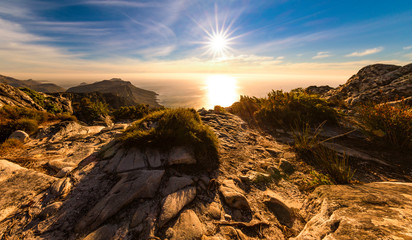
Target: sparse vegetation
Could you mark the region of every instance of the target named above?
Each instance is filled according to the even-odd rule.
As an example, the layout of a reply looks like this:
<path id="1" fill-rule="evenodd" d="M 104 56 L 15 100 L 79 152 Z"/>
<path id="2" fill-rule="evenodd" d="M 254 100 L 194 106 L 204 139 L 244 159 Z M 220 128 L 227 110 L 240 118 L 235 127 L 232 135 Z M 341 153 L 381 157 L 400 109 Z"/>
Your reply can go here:
<path id="1" fill-rule="evenodd" d="M 326 100 L 321 98 L 317 95 L 307 93 L 300 89 L 296 89 L 289 92 L 277 91 L 270 92 L 266 98 L 261 98 L 242 96 L 239 102 L 232 105 L 229 109 L 230 112 L 238 115 L 243 119 L 251 123 L 256 124 L 273 127 L 279 127 L 290 128 L 294 124 L 300 124 L 303 122 L 307 122 L 311 125 L 319 124 L 324 121 L 328 121 L 328 123 L 337 123 L 338 113 Z"/>
<path id="2" fill-rule="evenodd" d="M 395 105 L 390 105 L 386 103 L 374 105 L 370 104 L 361 106 L 358 111 L 361 126 L 370 137 L 377 141 L 382 141 L 398 148 L 412 148 L 412 107 L 407 105 L 403 101 L 401 104 Z"/>
<path id="3" fill-rule="evenodd" d="M 203 124 L 197 112 L 193 109 L 186 109 L 181 108 L 177 109 L 169 109 L 153 112 L 141 119 L 133 123 L 125 132 L 121 139 L 129 145 L 136 145 L 140 147 L 156 147 L 165 150 L 167 150 L 175 146 L 189 146 L 193 148 L 199 165 L 205 168 L 216 167 L 218 163 L 218 155 L 217 151 L 218 141 L 216 136 L 212 130 L 207 126 Z"/>
<path id="4" fill-rule="evenodd" d="M 44 111 L 40 111 L 28 108 L 19 107 L 13 106 L 5 106 L 0 109 L 0 142 L 4 141 L 12 133 L 17 130 L 22 130 L 30 134 L 34 134 L 37 130 L 39 125 L 43 123 L 48 121 L 61 120 L 74 120 L 76 118 L 67 113 L 57 114 L 52 114 Z"/>
<path id="5" fill-rule="evenodd" d="M 348 163 L 348 158 L 344 155 L 340 156 L 334 151 L 321 144 L 327 140 L 321 140 L 319 136 L 321 130 L 322 124 L 320 125 L 312 132 L 309 124 L 305 124 L 302 128 L 295 128 L 293 132 L 294 137 L 295 141 L 294 148 L 298 155 L 299 156 L 308 163 L 320 168 L 322 170 L 332 179 L 334 183 L 339 184 L 346 184 L 351 182 L 355 171 L 352 170 Z"/>
<path id="6" fill-rule="evenodd" d="M 44 95 L 29 88 L 25 87 L 24 88 L 20 88 L 20 90 L 21 90 L 27 94 L 33 101 L 43 108 L 48 112 L 55 114 L 63 112 L 63 110 L 59 108 L 53 102 L 49 100 L 49 97 L 45 97 Z"/>
<path id="7" fill-rule="evenodd" d="M 149 105 L 140 104 L 139 105 L 133 106 L 125 106 L 121 107 L 118 109 L 114 110 L 112 114 L 114 118 L 115 121 L 134 120 L 140 119 L 141 118 L 147 115 L 150 112 Z"/>
<path id="8" fill-rule="evenodd" d="M 214 108 L 214 112 L 217 113 L 223 113 L 227 112 L 225 108 L 219 105 L 215 105 Z"/>
<path id="9" fill-rule="evenodd" d="M 108 104 L 100 101 L 93 101 L 93 102 L 88 98 L 84 97 L 86 98 L 82 98 L 80 102 L 74 102 L 73 104 L 73 108 L 74 114 L 78 119 L 86 122 L 87 123 L 93 123 L 94 121 L 98 121 L 103 119 L 104 117 L 109 115 L 110 110 L 109 109 Z"/>
<path id="10" fill-rule="evenodd" d="M 332 185 L 334 184 L 327 175 L 325 175 L 314 170 L 312 172 L 311 170 L 310 176 L 311 174 L 313 178 L 311 181 L 307 181 L 307 186 L 306 186 L 308 190 L 312 190 L 319 186 L 324 185 Z"/>
<path id="11" fill-rule="evenodd" d="M 13 150 L 20 149 L 23 147 L 23 143 L 20 141 L 16 139 L 7 139 L 7 140 L 0 144 L 0 156 L 8 152 Z"/>

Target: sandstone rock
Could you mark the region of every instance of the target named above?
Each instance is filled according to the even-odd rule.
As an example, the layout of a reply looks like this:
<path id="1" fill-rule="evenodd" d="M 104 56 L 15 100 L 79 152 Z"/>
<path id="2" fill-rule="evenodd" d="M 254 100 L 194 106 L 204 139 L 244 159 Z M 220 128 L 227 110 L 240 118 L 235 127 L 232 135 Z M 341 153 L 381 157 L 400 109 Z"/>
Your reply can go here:
<path id="1" fill-rule="evenodd" d="M 95 231 L 87 235 L 83 240 L 108 240 L 112 239 L 112 238 L 116 232 L 116 226 L 114 225 L 104 225 Z"/>
<path id="2" fill-rule="evenodd" d="M 162 205 L 161 213 L 159 219 L 159 227 L 160 227 L 164 226 L 167 222 L 178 214 L 183 207 L 193 201 L 196 196 L 196 188 L 194 187 L 189 187 L 176 192 L 169 195 L 163 200 Z"/>
<path id="3" fill-rule="evenodd" d="M 185 164 L 196 164 L 196 160 L 193 155 L 193 154 L 190 150 L 185 147 L 175 147 L 177 148 L 173 148 L 170 152 L 168 161 L 168 165 Z"/>
<path id="4" fill-rule="evenodd" d="M 412 64 L 409 64 L 402 67 L 393 65 L 375 64 L 362 68 L 359 72 L 353 76 L 343 85 L 324 94 L 324 96 L 332 100 L 343 100 L 351 106 L 361 103 L 365 103 L 370 101 L 379 102 L 393 101 L 403 97 L 410 97 L 412 94 Z"/>
<path id="5" fill-rule="evenodd" d="M 145 201 L 147 202 L 142 203 L 137 209 L 134 215 L 130 224 L 130 227 L 133 228 L 137 226 L 143 222 L 148 220 L 146 219 L 151 215 L 157 215 L 153 213 L 157 212 L 156 211 L 154 204 L 150 201 Z"/>
<path id="6" fill-rule="evenodd" d="M 130 203 L 135 199 L 140 198 L 153 198 L 161 182 L 161 179 L 164 173 L 164 170 L 137 170 L 121 174 L 121 178 L 118 182 L 103 199 L 98 202 L 81 220 L 76 227 L 76 231 L 82 231 L 85 229 L 95 229 L 108 218 L 112 216 L 122 208 Z"/>
<path id="7" fill-rule="evenodd" d="M 221 219 L 221 208 L 220 204 L 216 202 L 213 202 L 209 205 L 208 210 L 208 215 L 214 219 L 219 220 Z"/>
<path id="8" fill-rule="evenodd" d="M 288 174 L 292 174 L 294 172 L 294 168 L 292 164 L 287 160 L 283 158 L 281 158 L 279 163 L 279 167 L 284 173 Z"/>
<path id="9" fill-rule="evenodd" d="M 172 228 L 173 229 L 172 234 L 168 234 L 171 236 L 168 236 L 170 240 L 178 240 L 182 239 L 189 240 L 193 240 L 200 239 L 205 232 L 205 230 L 202 224 L 196 214 L 193 210 L 188 209 L 188 210 L 183 211 L 180 215 L 178 219 Z"/>
<path id="10" fill-rule="evenodd" d="M 295 218 L 293 210 L 286 205 L 281 197 L 273 193 L 271 194 L 266 196 L 270 197 L 264 201 L 264 203 L 268 208 L 276 217 L 281 224 L 286 226 L 290 228 L 292 228 L 294 221 Z"/>
<path id="11" fill-rule="evenodd" d="M 164 162 L 166 161 L 167 157 L 166 155 L 159 152 L 159 150 L 155 149 L 147 149 L 146 152 L 147 161 L 148 161 L 150 167 L 155 168 L 157 168 L 163 165 Z"/>
<path id="12" fill-rule="evenodd" d="M 22 205 L 27 204 L 35 198 L 40 193 L 47 189 L 56 179 L 56 178 L 40 173 L 36 172 L 33 170 L 24 168 L 14 163 L 12 163 L 6 160 L 0 160 L 0 191 L 1 195 L 0 200 L 0 221 L 6 218 Z"/>
<path id="13" fill-rule="evenodd" d="M 174 192 L 187 186 L 193 184 L 193 180 L 189 177 L 180 177 L 172 176 L 171 178 L 170 176 L 168 183 L 167 183 L 165 188 L 162 191 L 162 195 L 165 196 L 169 195 L 169 194 Z"/>
<path id="14" fill-rule="evenodd" d="M 43 209 L 39 216 L 43 218 L 46 218 L 52 215 L 57 212 L 62 205 L 64 203 L 60 202 L 54 202 Z"/>
<path id="15" fill-rule="evenodd" d="M 325 185 L 317 188 L 312 194 L 306 203 L 301 213 L 308 222 L 303 230 L 295 239 L 318 239 L 322 238 L 327 239 L 408 239 L 412 237 L 412 231 L 411 227 L 412 223 L 412 183 L 392 183 L 370 183 L 362 185 Z"/>
<path id="16" fill-rule="evenodd" d="M 219 189 L 224 198 L 225 201 L 230 207 L 240 209 L 250 210 L 250 206 L 246 198 L 243 194 L 243 191 L 236 187 L 233 181 L 234 180 L 226 180 L 220 187 Z"/>
<path id="17" fill-rule="evenodd" d="M 56 195 L 54 196 L 65 198 L 69 193 L 71 191 L 72 185 L 70 181 L 70 178 L 63 178 L 61 179 L 60 179 L 51 185 L 50 190 L 51 194 Z"/>
<path id="18" fill-rule="evenodd" d="M 117 168 L 117 172 L 119 172 L 119 173 L 138 169 L 145 168 L 146 166 L 145 159 L 144 161 L 145 156 L 140 150 L 135 148 L 130 148 L 127 152 L 121 159 Z"/>
<path id="19" fill-rule="evenodd" d="M 67 174 L 71 172 L 73 169 L 73 167 L 66 167 L 64 168 L 63 168 L 54 176 L 60 178 L 67 176 Z"/>
<path id="20" fill-rule="evenodd" d="M 9 136 L 8 140 L 9 139 L 15 139 L 23 143 L 29 140 L 29 136 L 26 132 L 19 130 L 18 130 L 14 132 Z"/>
<path id="21" fill-rule="evenodd" d="M 42 107 L 37 104 L 25 93 L 19 89 L 7 84 L 1 83 L 0 84 L 0 107 L 7 105 L 13 106 L 24 107 L 33 108 L 37 110 L 44 110 Z"/>
<path id="22" fill-rule="evenodd" d="M 74 167 L 74 164 L 69 162 L 65 162 L 62 160 L 53 160 L 47 163 L 47 165 L 51 168 L 57 172 L 59 172 L 63 169 L 69 167 Z"/>
<path id="23" fill-rule="evenodd" d="M 114 156 L 109 161 L 109 163 L 105 166 L 104 171 L 107 172 L 111 173 L 115 172 L 118 167 L 119 164 L 125 152 L 126 151 L 122 148 L 121 148 L 119 149 L 118 149 Z"/>

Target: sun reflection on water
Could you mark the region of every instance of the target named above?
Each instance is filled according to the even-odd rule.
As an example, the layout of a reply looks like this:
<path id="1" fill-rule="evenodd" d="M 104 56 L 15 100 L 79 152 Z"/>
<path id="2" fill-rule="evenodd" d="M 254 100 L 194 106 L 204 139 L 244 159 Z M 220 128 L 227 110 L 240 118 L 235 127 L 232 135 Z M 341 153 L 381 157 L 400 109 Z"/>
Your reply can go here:
<path id="1" fill-rule="evenodd" d="M 226 75 L 213 75 L 208 77 L 207 77 L 205 81 L 207 94 L 208 99 L 205 107 L 209 109 L 214 107 L 215 105 L 219 105 L 223 107 L 227 107 L 231 105 L 239 99 L 237 80 L 236 78 Z"/>

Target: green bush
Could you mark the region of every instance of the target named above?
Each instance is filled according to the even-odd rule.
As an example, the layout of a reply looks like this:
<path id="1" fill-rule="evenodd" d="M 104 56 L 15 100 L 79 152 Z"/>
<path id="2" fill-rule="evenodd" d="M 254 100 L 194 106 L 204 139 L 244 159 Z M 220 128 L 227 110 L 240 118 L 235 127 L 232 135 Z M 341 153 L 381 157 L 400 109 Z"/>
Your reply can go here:
<path id="1" fill-rule="evenodd" d="M 321 98 L 317 95 L 309 94 L 300 89 L 296 89 L 289 92 L 284 92 L 279 90 L 270 92 L 266 98 L 261 98 L 242 96 L 239 102 L 234 103 L 229 109 L 230 112 L 238 115 L 243 119 L 249 122 L 265 126 L 290 128 L 295 124 L 300 124 L 304 122 L 313 125 L 326 121 L 329 123 L 336 123 L 338 118 L 338 112 L 333 108 L 332 108 L 327 100 Z"/>
<path id="2" fill-rule="evenodd" d="M 188 146 L 193 148 L 195 152 L 195 156 L 198 162 L 198 165 L 204 168 L 216 167 L 218 164 L 218 141 L 216 135 L 208 126 L 203 124 L 197 112 L 193 109 L 186 109 L 181 108 L 177 109 L 168 109 L 151 113 L 143 118 L 133 123 L 124 133 L 120 140 L 126 142 L 128 146 L 151 147 L 156 147 L 164 150 L 168 150 L 176 146 Z"/>
<path id="3" fill-rule="evenodd" d="M 48 112 L 55 114 L 57 113 L 61 113 L 63 110 L 61 109 L 56 105 L 52 102 L 51 98 L 47 97 L 46 97 L 42 94 L 29 88 L 24 87 L 19 89 L 21 90 L 27 94 L 33 101 L 43 108 Z"/>
<path id="4" fill-rule="evenodd" d="M 49 113 L 28 108 L 12 106 L 7 105 L 0 109 L 0 118 L 5 119 L 17 120 L 23 118 L 35 120 L 40 123 L 48 121 L 53 115 Z"/>
<path id="5" fill-rule="evenodd" d="M 369 104 L 361 106 L 358 110 L 361 126 L 369 136 L 371 136 L 374 140 L 381 141 L 400 148 L 412 148 L 412 107 L 407 105 L 403 101 L 400 105 L 379 104 L 375 105 Z"/>
<path id="6" fill-rule="evenodd" d="M 141 118 L 147 115 L 150 112 L 149 105 L 140 104 L 139 105 L 133 106 L 127 106 L 121 107 L 118 109 L 114 110 L 112 114 L 116 122 L 117 121 L 132 120 L 136 120 Z"/>
<path id="7" fill-rule="evenodd" d="M 93 123 L 94 121 L 98 121 L 102 120 L 105 116 L 108 116 L 110 111 L 107 103 L 102 103 L 104 102 L 98 101 L 93 102 L 88 98 L 82 98 L 80 102 L 75 102 L 73 105 L 74 114 L 77 118 L 78 119 L 83 121 L 87 123 Z"/>

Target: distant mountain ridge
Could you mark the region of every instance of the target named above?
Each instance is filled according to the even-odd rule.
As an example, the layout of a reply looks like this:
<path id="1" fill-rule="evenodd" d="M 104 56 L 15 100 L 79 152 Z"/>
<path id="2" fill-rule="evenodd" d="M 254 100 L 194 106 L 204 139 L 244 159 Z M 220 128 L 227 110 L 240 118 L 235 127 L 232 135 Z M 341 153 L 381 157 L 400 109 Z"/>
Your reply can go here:
<path id="1" fill-rule="evenodd" d="M 90 84 L 85 84 L 83 83 L 75 87 L 70 88 L 65 92 L 72 93 L 89 93 L 93 92 L 108 93 L 112 94 L 116 96 L 124 98 L 126 104 L 129 105 L 143 104 L 147 104 L 152 107 L 158 107 L 160 106 L 157 101 L 157 96 L 158 94 L 153 91 L 146 90 L 139 88 L 135 86 L 129 81 L 125 81 L 119 78 L 111 78 L 113 79 L 100 81 Z"/>
<path id="2" fill-rule="evenodd" d="M 51 83 L 42 83 L 38 81 L 32 80 L 20 80 L 10 77 L 2 75 L 0 75 L 0 83 L 5 83 L 10 85 L 14 87 L 26 87 L 34 90 L 40 92 L 48 93 L 65 92 L 65 89 L 55 84 Z"/>

